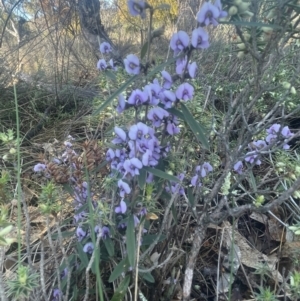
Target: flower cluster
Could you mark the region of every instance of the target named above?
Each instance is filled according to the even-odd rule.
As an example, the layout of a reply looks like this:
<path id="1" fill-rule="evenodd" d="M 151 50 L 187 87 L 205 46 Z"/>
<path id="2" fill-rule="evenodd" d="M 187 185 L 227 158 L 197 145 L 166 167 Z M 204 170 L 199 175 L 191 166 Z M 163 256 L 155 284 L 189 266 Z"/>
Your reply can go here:
<path id="1" fill-rule="evenodd" d="M 246 153 L 245 157 L 245 161 L 251 164 L 260 165 L 261 161 L 259 157 L 261 151 L 267 150 L 267 148 L 278 146 L 283 144 L 283 150 L 287 150 L 291 147 L 285 142 L 294 135 L 290 130 L 288 126 L 283 127 L 279 124 L 274 124 L 266 130 L 267 135 L 265 140 L 259 140 L 251 142 L 248 146 L 249 152 Z M 233 170 L 239 174 L 243 174 L 243 161 L 239 161 L 234 164 Z"/>
<path id="2" fill-rule="evenodd" d="M 110 65 L 107 65 L 107 63 L 105 59 L 103 58 L 97 62 L 97 68 L 99 71 L 103 71 L 107 69 L 111 69 L 115 71 L 117 70 L 117 68 L 114 63 L 113 59 L 110 59 L 108 63 Z M 111 46 L 108 42 L 104 42 L 100 44 L 100 52 L 104 55 L 108 54 L 112 52 L 112 48 Z"/>
<path id="3" fill-rule="evenodd" d="M 194 186 L 200 186 L 202 185 L 199 179 L 199 177 L 201 178 L 205 178 L 209 173 L 213 171 L 213 168 L 210 163 L 206 162 L 205 162 L 201 165 L 196 166 L 195 171 L 196 172 L 194 176 L 192 177 L 191 181 L 191 185 Z"/>

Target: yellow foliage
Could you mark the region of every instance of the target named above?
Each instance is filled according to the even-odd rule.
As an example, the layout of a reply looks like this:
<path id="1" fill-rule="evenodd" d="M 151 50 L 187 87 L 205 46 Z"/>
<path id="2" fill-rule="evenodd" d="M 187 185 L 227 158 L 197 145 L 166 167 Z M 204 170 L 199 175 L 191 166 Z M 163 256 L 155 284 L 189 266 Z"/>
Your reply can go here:
<path id="1" fill-rule="evenodd" d="M 169 7 L 169 9 L 155 9 L 153 17 L 153 21 L 156 26 L 161 26 L 176 19 L 178 15 L 178 4 L 177 0 L 148 0 L 147 2 L 154 8 L 161 6 L 159 5 L 167 4 Z M 133 24 L 139 27 L 143 27 L 145 20 L 141 20 L 141 18 L 137 17 L 132 17 L 129 12 L 127 4 L 127 0 L 119 0 L 118 3 L 119 9 L 118 16 L 119 14 L 120 21 L 124 22 L 123 25 L 127 26 L 127 25 L 131 27 Z M 147 14 L 148 16 L 148 11 Z"/>

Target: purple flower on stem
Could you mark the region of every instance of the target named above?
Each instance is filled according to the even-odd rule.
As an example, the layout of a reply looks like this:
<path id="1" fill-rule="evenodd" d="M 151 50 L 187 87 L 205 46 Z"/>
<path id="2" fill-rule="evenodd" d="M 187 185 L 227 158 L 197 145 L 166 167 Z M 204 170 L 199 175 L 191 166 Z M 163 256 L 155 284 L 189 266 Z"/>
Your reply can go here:
<path id="1" fill-rule="evenodd" d="M 127 206 L 123 199 L 122 199 L 120 203 L 120 205 L 115 208 L 115 213 L 120 213 L 124 214 L 127 210 Z"/>
<path id="2" fill-rule="evenodd" d="M 114 127 L 116 128 L 114 130 L 117 137 L 112 140 L 113 145 L 114 144 L 118 144 L 126 142 L 126 134 L 124 130 L 118 127 Z"/>
<path id="3" fill-rule="evenodd" d="M 266 142 L 263 140 L 256 140 L 258 141 L 254 141 L 252 142 L 248 145 L 251 150 L 260 150 L 267 146 Z"/>
<path id="4" fill-rule="evenodd" d="M 162 92 L 160 96 L 161 102 L 163 104 L 164 104 L 165 109 L 171 108 L 173 104 L 176 100 L 176 96 L 172 91 L 166 90 Z"/>
<path id="5" fill-rule="evenodd" d="M 285 126 L 281 131 L 282 136 L 285 138 L 289 138 L 294 136 L 293 132 L 292 134 L 288 126 Z"/>
<path id="6" fill-rule="evenodd" d="M 135 158 L 131 158 L 133 159 L 129 159 L 125 160 L 124 165 L 123 165 L 127 175 L 127 173 L 129 173 L 133 176 L 138 175 L 139 173 L 139 168 L 140 170 L 143 166 L 142 162 L 139 159 Z"/>
<path id="7" fill-rule="evenodd" d="M 128 99 L 128 103 L 135 106 L 139 106 L 147 102 L 148 98 L 148 96 L 146 92 L 139 90 L 141 89 L 135 89 L 137 90 L 133 90 L 129 98 Z"/>
<path id="8" fill-rule="evenodd" d="M 129 11 L 132 16 L 140 16 L 143 20 L 146 16 L 145 11 L 146 5 L 145 1 L 132 0 L 128 0 L 128 5 Z"/>
<path id="9" fill-rule="evenodd" d="M 168 117 L 169 115 L 169 113 L 165 110 L 159 107 L 155 107 L 157 108 L 153 108 L 148 112 L 147 116 L 148 120 L 152 121 L 152 125 L 155 127 L 159 127 L 161 124 L 164 117 Z"/>
<path id="10" fill-rule="evenodd" d="M 149 130 L 148 126 L 145 124 L 141 122 L 139 122 L 135 125 L 131 126 L 129 131 L 128 134 L 128 135 L 131 140 L 140 140 L 144 138 L 144 136 L 148 134 Z"/>
<path id="11" fill-rule="evenodd" d="M 142 158 L 142 162 L 144 166 L 155 166 L 159 163 L 158 162 L 152 155 L 152 151 L 148 150 L 145 150 L 147 151 L 143 154 Z"/>
<path id="12" fill-rule="evenodd" d="M 107 153 L 106 154 L 106 161 L 110 162 L 115 158 L 115 154 L 113 150 L 112 149 L 108 149 Z"/>
<path id="13" fill-rule="evenodd" d="M 197 73 L 198 68 L 196 62 L 191 63 L 193 64 L 188 64 L 188 71 L 191 78 L 195 78 Z"/>
<path id="14" fill-rule="evenodd" d="M 187 56 L 185 56 L 185 57 L 177 59 L 176 62 L 176 73 L 179 75 L 183 74 L 186 68 L 187 64 Z"/>
<path id="15" fill-rule="evenodd" d="M 112 49 L 111 45 L 107 42 L 104 42 L 100 44 L 100 52 L 103 54 L 107 54 L 111 52 L 112 50 Z"/>
<path id="16" fill-rule="evenodd" d="M 46 165 L 41 163 L 39 163 L 35 165 L 33 169 L 35 173 L 36 172 L 41 172 L 45 170 L 46 169 Z"/>
<path id="17" fill-rule="evenodd" d="M 206 177 L 209 172 L 213 171 L 213 167 L 208 162 L 204 162 L 201 166 L 197 166 L 196 168 L 196 172 L 200 172 L 201 173 L 201 177 Z"/>
<path id="18" fill-rule="evenodd" d="M 97 227 L 96 225 L 94 229 L 95 233 L 97 233 L 99 235 L 104 239 L 105 239 L 109 238 L 110 232 L 109 228 L 105 226 L 101 227 L 98 224 Z"/>
<path id="19" fill-rule="evenodd" d="M 163 79 L 163 88 L 168 89 L 170 89 L 172 85 L 173 81 L 171 76 L 167 71 L 163 71 L 161 72 Z"/>
<path id="20" fill-rule="evenodd" d="M 209 37 L 208 34 L 203 28 L 199 27 L 199 28 L 194 29 L 192 33 L 191 43 L 194 48 L 199 49 L 205 49 L 209 47 L 209 43 L 208 41 Z"/>
<path id="21" fill-rule="evenodd" d="M 207 2 L 205 2 L 198 13 L 196 17 L 197 21 L 202 25 L 200 26 L 209 26 L 207 25 L 212 24 L 215 26 L 219 25 L 218 24 L 217 19 L 219 18 L 220 14 L 220 12 L 218 8 L 211 3 Z"/>
<path id="22" fill-rule="evenodd" d="M 132 54 L 129 54 L 124 60 L 125 69 L 128 74 L 131 74 L 136 75 L 140 73 L 140 64 L 139 60 L 137 56 Z"/>
<path id="23" fill-rule="evenodd" d="M 110 59 L 109 61 L 110 67 L 111 65 L 112 70 L 117 71 L 118 68 L 114 65 L 114 63 L 113 59 Z"/>
<path id="24" fill-rule="evenodd" d="M 148 100 L 148 104 L 153 105 L 157 105 L 159 102 L 159 95 L 161 91 L 161 88 L 159 84 L 150 83 L 150 84 L 145 86 L 144 91 L 146 93 L 147 93 L 149 101 Z"/>
<path id="25" fill-rule="evenodd" d="M 77 227 L 76 231 L 76 235 L 79 242 L 85 237 L 86 237 L 87 233 L 87 232 L 82 229 L 81 227 Z"/>
<path id="26" fill-rule="evenodd" d="M 214 6 L 218 8 L 219 12 L 219 18 L 223 18 L 227 17 L 228 13 L 227 12 L 222 10 L 222 7 L 221 0 L 216 0 L 214 4 Z"/>
<path id="27" fill-rule="evenodd" d="M 106 61 L 104 59 L 100 59 L 97 63 L 97 69 L 101 71 L 104 71 L 107 67 Z"/>
<path id="28" fill-rule="evenodd" d="M 54 289 L 52 294 L 53 298 L 52 297 L 51 301 L 56 301 L 60 300 L 60 295 L 62 298 L 62 292 L 58 289 Z"/>
<path id="29" fill-rule="evenodd" d="M 148 183 L 149 184 L 153 182 L 154 176 L 152 173 L 147 173 L 146 183 Z"/>
<path id="30" fill-rule="evenodd" d="M 187 101 L 192 99 L 193 97 L 194 91 L 194 87 L 188 83 L 183 83 L 178 87 L 176 91 L 176 95 L 177 99 Z"/>
<path id="31" fill-rule="evenodd" d="M 60 278 L 63 279 L 68 275 L 68 268 L 64 268 L 60 274 Z"/>
<path id="32" fill-rule="evenodd" d="M 200 181 L 198 181 L 199 176 L 197 174 L 193 177 L 192 177 L 191 181 L 191 185 L 195 187 L 197 187 L 195 186 L 201 187 L 202 185 Z"/>
<path id="33" fill-rule="evenodd" d="M 189 37 L 187 33 L 183 31 L 179 31 L 178 33 L 174 33 L 171 39 L 170 44 L 171 49 L 175 52 L 175 54 L 185 49 L 189 44 Z"/>
<path id="34" fill-rule="evenodd" d="M 261 162 L 258 158 L 257 160 L 258 155 L 256 151 L 251 151 L 253 152 L 249 152 L 246 154 L 245 161 L 251 163 L 249 164 L 253 164 L 255 162 L 256 165 L 260 165 L 261 163 Z"/>
<path id="35" fill-rule="evenodd" d="M 83 251 L 86 253 L 92 254 L 92 253 L 94 249 L 94 244 L 91 242 L 87 243 L 86 243 L 83 248 Z"/>
<path id="36" fill-rule="evenodd" d="M 233 168 L 235 172 L 236 171 L 238 174 L 242 174 L 243 172 L 243 165 L 242 161 L 239 161 L 235 163 Z"/>
<path id="37" fill-rule="evenodd" d="M 131 189 L 129 185 L 125 182 L 120 179 L 119 181 L 118 179 L 118 184 L 119 190 L 120 190 L 119 194 L 123 199 L 125 196 L 125 194 L 129 194 L 131 191 Z"/>
<path id="38" fill-rule="evenodd" d="M 273 124 L 270 128 L 266 130 L 268 134 L 277 135 L 277 134 L 279 131 L 281 127 L 281 125 L 279 124 Z"/>
<path id="39" fill-rule="evenodd" d="M 117 113 L 120 114 L 125 110 L 126 104 L 124 96 L 121 93 L 118 98 L 118 106 L 116 108 Z"/>

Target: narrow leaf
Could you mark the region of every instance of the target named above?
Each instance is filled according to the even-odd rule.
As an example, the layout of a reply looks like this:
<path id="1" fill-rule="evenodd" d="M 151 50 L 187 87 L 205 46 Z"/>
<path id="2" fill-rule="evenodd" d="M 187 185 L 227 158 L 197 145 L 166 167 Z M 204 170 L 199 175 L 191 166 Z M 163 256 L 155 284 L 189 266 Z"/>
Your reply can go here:
<path id="1" fill-rule="evenodd" d="M 274 24 L 264 23 L 256 22 L 238 21 L 219 21 L 220 25 L 221 24 L 238 25 L 252 27 L 269 27 L 277 29 L 282 29 L 282 27 L 278 25 Z"/>
<path id="2" fill-rule="evenodd" d="M 139 187 L 142 189 L 144 188 L 146 182 L 147 172 L 143 167 L 139 172 L 140 173 L 137 178 L 138 180 Z"/>
<path id="3" fill-rule="evenodd" d="M 141 57 L 141 61 L 145 56 L 146 55 L 148 48 L 148 40 L 147 43 L 146 41 L 142 47 L 140 57 Z"/>
<path id="4" fill-rule="evenodd" d="M 143 273 L 142 275 L 143 279 L 144 279 L 149 282 L 151 283 L 155 283 L 155 279 L 154 278 L 150 272 L 146 273 Z"/>
<path id="5" fill-rule="evenodd" d="M 183 113 L 185 118 L 184 119 L 187 123 L 200 143 L 202 144 L 204 148 L 209 149 L 209 144 L 207 138 L 205 137 L 204 130 L 194 118 L 186 106 L 182 103 L 181 104 L 182 111 Z"/>
<path id="6" fill-rule="evenodd" d="M 147 234 L 149 235 L 144 235 L 142 242 L 142 245 L 150 245 L 157 239 L 158 235 L 156 234 Z M 166 236 L 165 235 L 161 235 L 158 240 L 158 242 L 161 242 L 165 240 L 166 238 Z"/>
<path id="7" fill-rule="evenodd" d="M 130 266 L 134 267 L 136 254 L 136 243 L 135 230 L 134 219 L 133 215 L 128 216 L 128 220 L 126 232 L 126 242 L 128 257 Z"/>
<path id="8" fill-rule="evenodd" d="M 125 295 L 130 282 L 130 276 L 128 275 L 122 280 L 115 292 L 111 300 L 112 301 L 119 301 L 123 300 L 123 299 Z"/>
<path id="9" fill-rule="evenodd" d="M 114 245 L 112 240 L 110 239 L 112 238 L 105 238 L 107 239 L 103 239 L 104 244 L 108 253 L 110 257 L 113 257 L 114 255 Z"/>
<path id="10" fill-rule="evenodd" d="M 81 263 L 79 270 L 80 271 L 82 270 L 80 269 L 85 269 L 88 265 L 89 262 L 87 254 L 83 251 L 83 247 L 81 243 L 77 243 L 77 249 L 78 255 L 80 259 Z"/>
<path id="11" fill-rule="evenodd" d="M 129 264 L 128 257 L 125 257 L 124 259 L 119 262 L 119 263 L 115 268 L 110 276 L 108 281 L 110 282 L 110 283 L 114 281 L 124 272 L 124 273 L 128 270 L 129 266 Z"/>
<path id="12" fill-rule="evenodd" d="M 117 77 L 116 79 L 116 74 L 114 73 L 110 70 L 105 70 L 105 73 L 106 77 L 113 81 L 116 81 Z"/>
<path id="13" fill-rule="evenodd" d="M 160 178 L 161 178 L 171 181 L 175 182 L 179 182 L 180 180 L 176 177 L 160 170 L 153 168 L 145 166 L 146 167 L 143 167 L 145 170 Z"/>
<path id="14" fill-rule="evenodd" d="M 194 196 L 192 192 L 192 188 L 188 187 L 187 191 L 188 193 L 188 200 L 192 208 L 195 206 L 195 200 Z"/>
<path id="15" fill-rule="evenodd" d="M 113 93 L 112 94 L 109 98 L 102 103 L 99 108 L 95 110 L 95 112 L 91 115 L 96 115 L 98 114 L 110 104 L 113 100 L 129 86 L 138 76 L 139 75 L 134 75 L 118 89 Z"/>

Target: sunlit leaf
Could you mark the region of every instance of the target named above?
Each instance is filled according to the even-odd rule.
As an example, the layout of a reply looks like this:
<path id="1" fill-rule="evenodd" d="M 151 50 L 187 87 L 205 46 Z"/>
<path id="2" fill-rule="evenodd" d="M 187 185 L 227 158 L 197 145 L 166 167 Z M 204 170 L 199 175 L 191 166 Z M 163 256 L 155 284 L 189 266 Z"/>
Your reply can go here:
<path id="1" fill-rule="evenodd" d="M 111 275 L 110 276 L 108 281 L 111 282 L 115 281 L 121 274 L 126 272 L 128 270 L 129 266 L 129 264 L 128 257 L 125 257 L 124 259 L 119 262 L 119 263 L 114 269 Z"/>
<path id="2" fill-rule="evenodd" d="M 135 233 L 134 216 L 132 215 L 131 214 L 128 218 L 126 233 L 126 242 L 128 257 L 130 265 L 133 267 L 135 263 L 136 251 L 136 240 Z"/>

